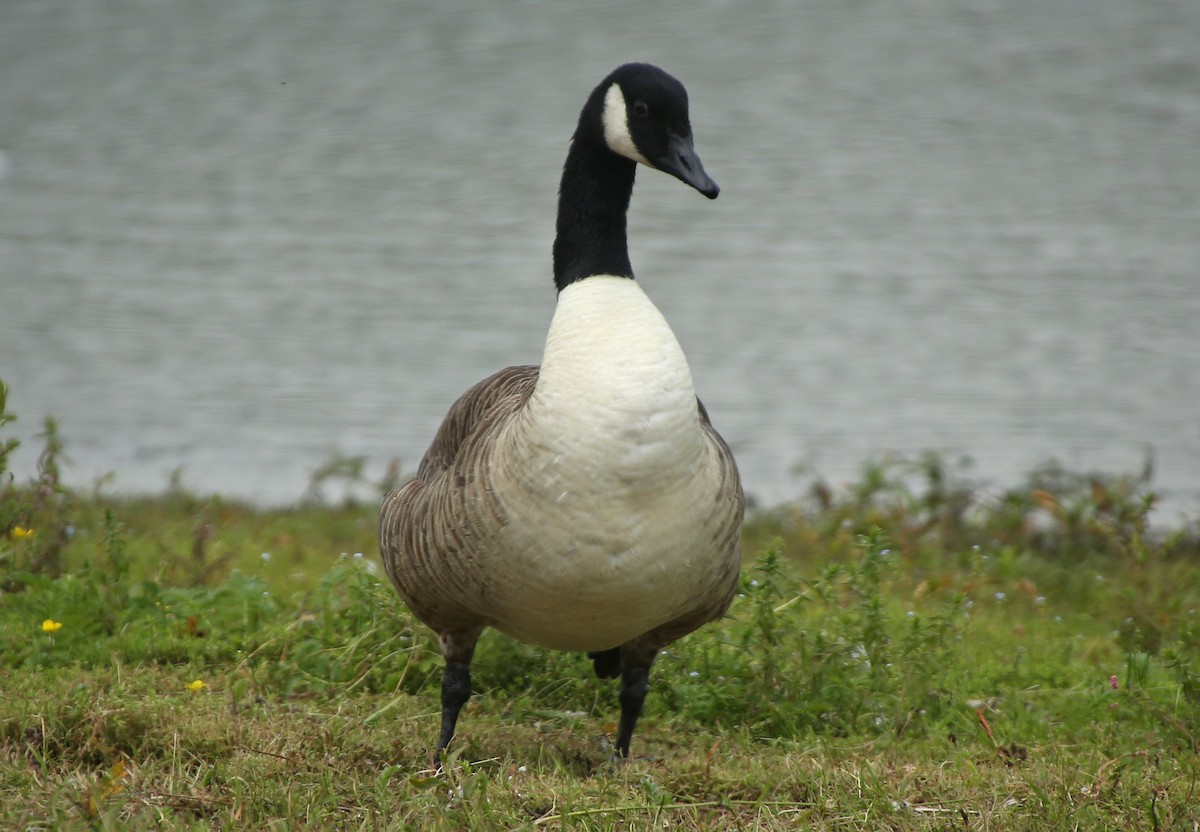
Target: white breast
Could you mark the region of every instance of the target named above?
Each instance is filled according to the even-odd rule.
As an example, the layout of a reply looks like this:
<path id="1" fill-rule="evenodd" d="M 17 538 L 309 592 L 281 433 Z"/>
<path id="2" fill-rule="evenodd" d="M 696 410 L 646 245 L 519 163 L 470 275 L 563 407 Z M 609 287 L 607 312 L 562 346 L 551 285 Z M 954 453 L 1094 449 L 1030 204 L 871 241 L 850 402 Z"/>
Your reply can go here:
<path id="1" fill-rule="evenodd" d="M 666 467 L 665 476 L 698 450 L 699 434 L 691 427 L 698 424 L 695 393 L 687 361 L 668 323 L 633 279 L 598 276 L 571 284 L 560 293 L 558 305 L 547 339 L 538 385 L 528 408 L 528 416 L 536 422 L 539 437 L 590 470 L 577 472 L 582 478 L 597 474 L 627 477 L 635 487 Z"/>
<path id="2" fill-rule="evenodd" d="M 708 570 L 695 567 L 711 557 L 713 533 L 708 527 L 716 497 L 714 453 L 700 429 L 696 397 L 686 360 L 668 324 L 633 279 L 595 275 L 566 287 L 560 294 L 536 390 L 505 442 L 506 456 L 494 460 L 495 493 L 505 507 L 503 570 L 491 575 L 499 608 L 488 611 L 496 627 L 517 637 L 561 649 L 603 649 L 625 641 L 679 615 L 703 592 Z"/>

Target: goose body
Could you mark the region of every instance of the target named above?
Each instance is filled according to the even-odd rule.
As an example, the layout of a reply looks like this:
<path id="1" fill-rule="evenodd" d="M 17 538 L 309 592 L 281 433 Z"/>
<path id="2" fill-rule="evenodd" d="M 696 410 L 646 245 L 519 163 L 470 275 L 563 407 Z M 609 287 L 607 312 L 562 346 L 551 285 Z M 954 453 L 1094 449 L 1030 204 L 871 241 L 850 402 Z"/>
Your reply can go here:
<path id="1" fill-rule="evenodd" d="M 662 647 L 724 613 L 736 587 L 740 563 L 739 535 L 744 502 L 735 462 L 697 398 L 685 355 L 665 319 L 633 278 L 625 240 L 625 217 L 637 162 L 672 173 L 712 198 L 717 191 L 693 152 L 683 86 L 657 67 L 637 63 L 618 68 L 588 97 L 564 168 L 554 260 L 559 296 L 540 366 L 509 367 L 470 388 L 452 407 L 412 482 L 384 497 L 380 530 L 382 560 L 399 593 L 416 615 L 437 633 L 448 665 L 443 679 L 443 723 L 438 752 L 450 741 L 460 708 L 470 693 L 469 663 L 479 634 L 488 625 L 521 640 L 556 649 L 589 651 L 601 676 L 622 675 L 622 718 L 616 746 L 624 756 L 646 692 L 649 668 Z"/>

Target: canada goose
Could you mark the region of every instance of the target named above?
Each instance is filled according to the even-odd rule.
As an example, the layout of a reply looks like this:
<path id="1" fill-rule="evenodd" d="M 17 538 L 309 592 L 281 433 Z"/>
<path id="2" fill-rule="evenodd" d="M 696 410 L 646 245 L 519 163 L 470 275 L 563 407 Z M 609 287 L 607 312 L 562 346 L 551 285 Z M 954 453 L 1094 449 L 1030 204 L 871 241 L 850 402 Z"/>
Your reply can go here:
<path id="1" fill-rule="evenodd" d="M 411 482 L 385 496 L 381 509 L 380 544 L 385 569 L 413 613 L 436 632 L 446 662 L 442 684 L 442 720 L 436 754 L 445 750 L 471 689 L 469 665 L 481 630 L 489 626 L 524 641 L 555 649 L 587 651 L 600 678 L 621 676 L 616 753 L 625 758 L 648 688 L 649 669 L 663 647 L 725 613 L 738 582 L 744 497 L 734 459 L 696 396 L 686 359 L 667 322 L 634 280 L 626 242 L 626 218 L 637 162 L 671 174 L 713 200 L 719 192 L 694 151 L 685 88 L 657 66 L 633 63 L 616 68 L 587 98 L 570 146 L 560 185 L 553 267 L 558 300 L 540 366 L 512 366 L 474 385 L 452 406 Z"/>

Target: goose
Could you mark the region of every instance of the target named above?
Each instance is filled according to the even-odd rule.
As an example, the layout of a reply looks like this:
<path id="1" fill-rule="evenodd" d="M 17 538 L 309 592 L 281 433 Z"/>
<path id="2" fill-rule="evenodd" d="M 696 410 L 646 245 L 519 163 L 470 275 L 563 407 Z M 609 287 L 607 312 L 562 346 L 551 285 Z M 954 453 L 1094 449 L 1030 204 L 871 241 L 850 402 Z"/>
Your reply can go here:
<path id="1" fill-rule="evenodd" d="M 694 150 L 686 90 L 679 81 L 656 66 L 635 62 L 617 67 L 592 91 L 581 111 L 561 176 L 552 269 L 558 295 L 540 366 L 509 366 L 473 386 L 452 405 L 411 481 L 383 497 L 380 515 L 380 550 L 386 572 L 412 613 L 435 632 L 445 662 L 441 687 L 442 718 L 434 759 L 440 761 L 471 691 L 470 665 L 478 638 L 486 627 L 546 648 L 587 652 L 600 679 L 619 677 L 620 716 L 613 756 L 624 760 L 649 687 L 649 669 L 665 646 L 725 614 L 739 581 L 744 495 L 734 458 L 696 394 L 685 355 L 663 316 L 634 279 L 627 246 L 626 219 L 637 163 L 670 174 L 712 200 L 719 193 Z"/>

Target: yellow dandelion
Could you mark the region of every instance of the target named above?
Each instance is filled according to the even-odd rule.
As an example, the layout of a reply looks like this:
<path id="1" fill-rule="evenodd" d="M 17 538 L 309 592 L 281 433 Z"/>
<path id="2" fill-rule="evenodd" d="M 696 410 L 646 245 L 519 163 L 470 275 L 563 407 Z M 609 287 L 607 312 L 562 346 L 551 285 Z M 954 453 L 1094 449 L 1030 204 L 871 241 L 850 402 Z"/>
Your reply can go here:
<path id="1" fill-rule="evenodd" d="M 43 621 L 41 627 L 42 631 L 46 633 L 55 633 L 63 627 L 63 624 L 48 618 Z"/>
<path id="2" fill-rule="evenodd" d="M 191 682 L 186 684 L 185 686 L 189 691 L 198 692 L 206 687 L 206 683 L 200 679 L 196 679 Z"/>
<path id="3" fill-rule="evenodd" d="M 30 538 L 34 535 L 34 530 L 16 526 L 11 530 L 11 537 L 18 540 Z"/>

